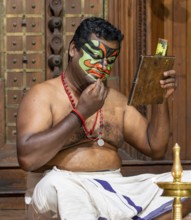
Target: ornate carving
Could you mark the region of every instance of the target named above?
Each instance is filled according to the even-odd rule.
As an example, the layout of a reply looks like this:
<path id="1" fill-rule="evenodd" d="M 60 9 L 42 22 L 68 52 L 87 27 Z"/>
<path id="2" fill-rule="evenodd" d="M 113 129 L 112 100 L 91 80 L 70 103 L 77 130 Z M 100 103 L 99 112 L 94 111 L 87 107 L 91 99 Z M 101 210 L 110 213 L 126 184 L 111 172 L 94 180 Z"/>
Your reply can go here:
<path id="1" fill-rule="evenodd" d="M 62 7 L 62 0 L 51 0 L 49 4 L 50 11 L 52 14 L 52 15 L 57 17 L 61 16 L 63 8 Z"/>
<path id="2" fill-rule="evenodd" d="M 146 4 L 146 0 L 139 0 L 138 3 L 138 33 L 137 31 L 138 46 L 139 56 L 145 54 L 146 54 L 147 48 L 147 17 Z"/>
<path id="3" fill-rule="evenodd" d="M 50 31 L 51 34 L 50 38 L 49 43 L 50 54 L 48 58 L 48 63 L 49 67 L 51 70 L 52 77 L 57 77 L 62 72 L 63 48 L 62 26 L 62 17 L 63 5 L 61 0 L 51 0 L 49 4 L 49 8 L 50 16 L 48 23 L 48 27 Z"/>
<path id="4" fill-rule="evenodd" d="M 142 55 L 146 54 L 147 48 L 147 17 L 146 4 L 146 0 L 139 0 L 138 3 L 137 7 L 138 9 L 138 15 L 137 20 L 138 18 L 138 29 L 137 33 L 138 47 L 138 56 L 139 58 L 141 54 Z M 146 116 L 147 114 L 147 107 L 144 105 L 140 105 L 138 106 L 137 107 L 138 111 L 142 113 L 142 114 Z"/>

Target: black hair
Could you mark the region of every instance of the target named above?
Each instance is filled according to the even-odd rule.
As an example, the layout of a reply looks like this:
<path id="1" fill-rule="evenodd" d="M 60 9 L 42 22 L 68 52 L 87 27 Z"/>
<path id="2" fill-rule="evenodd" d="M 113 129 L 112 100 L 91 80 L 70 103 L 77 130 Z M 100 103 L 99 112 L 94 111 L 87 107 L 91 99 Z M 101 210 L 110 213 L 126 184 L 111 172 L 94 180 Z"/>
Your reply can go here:
<path id="1" fill-rule="evenodd" d="M 99 38 L 103 38 L 104 40 L 111 41 L 118 41 L 120 48 L 121 42 L 123 39 L 123 35 L 119 29 L 118 29 L 109 22 L 100 17 L 91 17 L 83 20 L 77 28 L 72 39 L 70 43 L 73 42 L 74 42 L 76 49 L 79 50 L 84 44 L 90 40 L 91 34 L 93 34 L 93 33 Z M 69 53 L 68 52 L 68 62 L 70 58 Z"/>

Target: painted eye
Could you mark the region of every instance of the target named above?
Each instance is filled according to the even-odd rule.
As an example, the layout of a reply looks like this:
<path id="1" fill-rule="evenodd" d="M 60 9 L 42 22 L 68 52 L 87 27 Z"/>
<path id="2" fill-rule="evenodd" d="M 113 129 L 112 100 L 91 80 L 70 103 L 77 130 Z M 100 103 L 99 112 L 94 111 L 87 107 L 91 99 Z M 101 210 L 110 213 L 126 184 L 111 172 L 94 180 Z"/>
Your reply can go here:
<path id="1" fill-rule="evenodd" d="M 97 59 L 101 59 L 100 55 L 98 54 L 94 54 L 96 53 L 92 54 L 92 58 Z"/>
<path id="2" fill-rule="evenodd" d="M 110 57 L 112 58 L 108 58 L 108 64 L 113 64 L 115 62 L 116 58 L 117 57 Z"/>

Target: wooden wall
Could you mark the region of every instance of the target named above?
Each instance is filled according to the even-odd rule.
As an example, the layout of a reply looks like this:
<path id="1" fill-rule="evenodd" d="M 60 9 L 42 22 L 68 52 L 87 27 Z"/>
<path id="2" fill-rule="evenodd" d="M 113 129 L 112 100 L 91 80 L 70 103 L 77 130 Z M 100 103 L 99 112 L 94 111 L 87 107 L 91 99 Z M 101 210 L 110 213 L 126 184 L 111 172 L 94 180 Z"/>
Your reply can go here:
<path id="1" fill-rule="evenodd" d="M 177 72 L 178 80 L 178 87 L 173 97 L 169 99 L 169 103 L 171 116 L 171 134 L 169 144 L 169 150 L 165 159 L 172 159 L 172 146 L 177 142 L 182 147 L 181 154 L 182 159 L 187 160 L 191 159 L 190 150 L 191 141 L 190 136 L 190 99 L 191 93 L 189 85 L 191 80 L 189 75 L 190 65 L 189 66 L 190 56 L 190 1 L 186 0 L 159 0 L 155 1 L 147 0 L 130 0 L 90 1 L 81 1 L 80 5 L 75 1 L 60 1 L 61 10 L 51 5 L 52 0 L 47 0 L 43 3 L 38 3 L 34 0 L 28 5 L 25 0 L 13 1 L 14 0 L 5 1 L 1 0 L 1 4 L 5 9 L 4 13 L 8 16 L 1 17 L 1 24 L 3 32 L 1 32 L 1 61 L 2 65 L 0 74 L 1 78 L 1 104 L 2 108 L 1 115 L 1 135 L 0 142 L 2 143 L 0 147 L 1 155 L 1 165 L 12 166 L 17 164 L 15 149 L 15 123 L 17 107 L 22 96 L 32 85 L 54 76 L 55 69 L 62 71 L 67 64 L 67 45 L 76 27 L 84 16 L 94 15 L 105 17 L 122 30 L 125 36 L 122 47 L 120 56 L 116 64 L 111 77 L 108 82 L 109 86 L 116 88 L 128 96 L 132 82 L 133 77 L 136 70 L 140 54 L 154 54 L 158 38 L 160 37 L 168 39 L 169 44 L 168 55 L 175 55 L 176 59 L 175 68 Z M 51 68 L 48 62 L 50 57 L 57 57 L 61 55 L 63 60 L 60 66 L 56 65 Z M 51 30 L 49 23 L 53 16 L 61 19 L 62 25 L 60 29 L 54 26 Z M 143 156 L 136 152 L 130 147 L 124 147 L 133 159 L 145 159 Z M 149 115 L 149 107 L 144 106 L 140 106 L 140 110 L 144 115 Z M 62 41 L 58 41 L 60 35 L 64 35 Z M 42 42 L 36 45 L 35 42 Z M 31 26 L 28 24 L 31 20 Z"/>
<path id="2" fill-rule="evenodd" d="M 190 105 L 191 105 L 190 71 L 190 67 L 191 45 L 190 41 L 191 27 L 191 2 L 188 0 L 158 0 L 154 1 L 150 0 L 127 0 L 109 0 L 109 20 L 118 26 L 124 32 L 125 36 L 123 46 L 115 72 L 115 83 L 110 83 L 128 96 L 133 76 L 135 72 L 140 54 L 154 54 L 156 49 L 158 38 L 164 38 L 168 40 L 169 44 L 168 51 L 168 55 L 172 55 L 176 56 L 176 62 L 173 68 L 177 71 L 178 87 L 174 95 L 169 100 L 171 120 L 171 131 L 169 143 L 169 149 L 165 159 L 172 160 L 172 148 L 176 142 L 181 146 L 181 159 L 185 161 L 191 159 L 191 137 L 190 132 L 191 127 L 190 123 L 191 117 Z M 145 158 L 137 152 L 131 150 L 131 147 L 126 147 L 126 150 L 131 154 L 133 158 Z M 140 106 L 143 113 L 149 116 L 149 107 Z"/>
<path id="3" fill-rule="evenodd" d="M 84 17 L 93 16 L 105 17 L 107 1 L 103 0 L 46 0 L 42 1 L 36 0 L 0 0 L 0 54 L 0 145 L 0 210 L 11 209 L 24 209 L 24 200 L 23 198 L 26 187 L 26 179 L 27 173 L 21 170 L 18 164 L 16 149 L 16 124 L 17 112 L 19 104 L 26 92 L 35 84 L 56 76 L 63 71 L 67 64 L 67 52 L 68 44 L 77 26 Z"/>

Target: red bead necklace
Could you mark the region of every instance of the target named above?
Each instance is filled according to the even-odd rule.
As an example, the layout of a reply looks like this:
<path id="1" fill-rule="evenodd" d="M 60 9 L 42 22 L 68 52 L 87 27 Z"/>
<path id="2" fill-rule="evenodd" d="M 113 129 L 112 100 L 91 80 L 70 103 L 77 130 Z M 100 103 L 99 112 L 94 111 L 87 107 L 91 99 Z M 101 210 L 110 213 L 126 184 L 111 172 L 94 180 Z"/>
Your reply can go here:
<path id="1" fill-rule="evenodd" d="M 90 140 L 95 141 L 97 141 L 97 143 L 99 146 L 103 146 L 104 144 L 104 140 L 102 138 L 103 122 L 103 113 L 101 109 L 100 110 L 96 112 L 96 117 L 92 127 L 90 130 L 88 130 L 85 124 L 85 121 L 82 125 L 87 138 Z M 65 80 L 65 77 L 64 72 L 61 76 L 62 83 L 66 93 L 68 97 L 70 102 L 73 109 L 73 110 L 76 109 L 76 105 L 72 96 L 71 92 L 69 90 L 68 85 Z M 100 122 L 98 137 L 92 137 L 92 135 L 94 131 L 95 127 L 97 123 L 99 113 L 100 115 L 100 119 L 99 124 Z"/>

